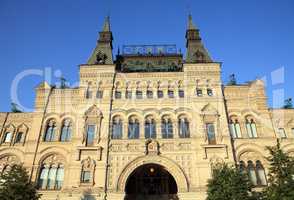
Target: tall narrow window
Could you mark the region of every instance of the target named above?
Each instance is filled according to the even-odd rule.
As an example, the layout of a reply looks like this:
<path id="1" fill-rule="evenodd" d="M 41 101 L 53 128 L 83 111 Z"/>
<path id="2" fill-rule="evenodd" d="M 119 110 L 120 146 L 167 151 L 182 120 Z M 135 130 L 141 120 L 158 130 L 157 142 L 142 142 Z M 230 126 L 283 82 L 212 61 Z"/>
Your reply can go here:
<path id="1" fill-rule="evenodd" d="M 257 184 L 257 178 L 255 169 L 254 165 L 252 161 L 248 161 L 247 166 L 248 174 L 251 181 L 254 186 L 258 185 Z"/>
<path id="2" fill-rule="evenodd" d="M 292 137 L 294 137 L 294 128 L 291 129 L 292 133 Z"/>
<path id="3" fill-rule="evenodd" d="M 151 98 L 153 98 L 153 91 L 151 90 L 147 90 L 146 95 L 148 96 L 146 97 L 150 99 Z"/>
<path id="4" fill-rule="evenodd" d="M 258 185 L 266 186 L 267 185 L 267 181 L 265 171 L 263 166 L 259 160 L 257 160 L 256 163 L 256 170 L 258 177 Z"/>
<path id="5" fill-rule="evenodd" d="M 150 118 L 147 118 L 145 121 L 145 138 L 147 139 L 152 138 L 156 138 L 156 127 L 154 119 Z"/>
<path id="6" fill-rule="evenodd" d="M 21 143 L 23 141 L 24 133 L 22 132 L 18 132 L 15 139 L 15 144 Z"/>
<path id="7" fill-rule="evenodd" d="M 86 99 L 91 99 L 92 97 L 92 91 L 89 89 L 87 89 L 86 92 Z"/>
<path id="8" fill-rule="evenodd" d="M 94 144 L 95 132 L 95 125 L 87 125 L 87 129 L 86 140 L 86 146 L 92 146 Z"/>
<path id="9" fill-rule="evenodd" d="M 96 97 L 98 99 L 102 99 L 103 97 L 103 91 L 101 90 L 97 90 Z"/>
<path id="10" fill-rule="evenodd" d="M 257 138 L 257 132 L 256 125 L 253 119 L 246 119 L 246 127 L 247 133 L 249 138 Z"/>
<path id="11" fill-rule="evenodd" d="M 132 99 L 132 91 L 130 90 L 126 90 L 125 97 L 127 99 Z"/>
<path id="12" fill-rule="evenodd" d="M 239 168 L 241 173 L 248 173 L 246 171 L 246 167 L 244 161 L 240 161 L 239 164 Z"/>
<path id="13" fill-rule="evenodd" d="M 158 90 L 157 93 L 157 97 L 159 98 L 163 98 L 164 96 L 163 91 L 162 90 Z"/>
<path id="14" fill-rule="evenodd" d="M 67 142 L 71 140 L 71 136 L 72 132 L 71 122 L 70 119 L 67 119 L 63 121 L 61 132 L 60 141 L 63 142 Z"/>
<path id="15" fill-rule="evenodd" d="M 139 137 L 140 128 L 140 124 L 137 118 L 136 120 L 134 117 L 132 117 L 129 119 L 128 128 L 128 138 L 131 139 L 138 139 Z"/>
<path id="16" fill-rule="evenodd" d="M 162 138 L 173 138 L 173 124 L 170 118 L 163 118 L 162 121 Z"/>
<path id="17" fill-rule="evenodd" d="M 184 98 L 185 94 L 183 89 L 179 89 L 178 94 L 180 98 Z"/>
<path id="18" fill-rule="evenodd" d="M 56 175 L 56 186 L 55 186 L 57 190 L 60 190 L 62 188 L 64 176 L 64 169 L 61 165 L 60 167 L 58 167 Z"/>
<path id="19" fill-rule="evenodd" d="M 213 123 L 207 123 L 206 125 L 207 133 L 208 143 L 211 144 L 216 144 L 215 130 L 214 125 Z"/>
<path id="20" fill-rule="evenodd" d="M 136 90 L 136 98 L 138 99 L 142 99 L 143 98 L 143 94 L 141 90 Z"/>
<path id="21" fill-rule="evenodd" d="M 170 98 L 174 98 L 174 91 L 171 89 L 169 89 L 168 92 L 168 97 Z"/>
<path id="22" fill-rule="evenodd" d="M 285 131 L 285 129 L 284 128 L 280 128 L 278 129 L 279 137 L 282 138 L 287 138 Z"/>
<path id="23" fill-rule="evenodd" d="M 89 171 L 83 170 L 82 173 L 81 178 L 81 182 L 84 183 L 89 183 L 91 179 L 91 172 Z"/>
<path id="24" fill-rule="evenodd" d="M 233 121 L 232 118 L 229 123 L 229 127 L 231 135 L 233 138 L 241 138 L 242 136 L 240 125 L 237 119 Z"/>
<path id="25" fill-rule="evenodd" d="M 53 141 L 55 140 L 55 136 L 56 128 L 55 122 L 54 120 L 50 120 L 47 125 L 45 132 L 44 139 L 44 141 L 49 142 Z"/>
<path id="26" fill-rule="evenodd" d="M 207 95 L 209 96 L 213 96 L 213 90 L 211 89 L 207 89 Z"/>
<path id="27" fill-rule="evenodd" d="M 38 185 L 39 189 L 45 189 L 47 188 L 48 176 L 49 171 L 48 167 L 43 166 L 41 169 L 40 177 L 39 178 Z"/>
<path id="28" fill-rule="evenodd" d="M 182 138 L 189 138 L 190 136 L 189 121 L 188 122 L 187 118 L 180 118 L 178 122 L 179 137 Z"/>
<path id="29" fill-rule="evenodd" d="M 202 89 L 197 88 L 196 90 L 196 94 L 198 97 L 202 97 L 203 96 Z"/>
<path id="30" fill-rule="evenodd" d="M 113 120 L 112 129 L 112 139 L 122 139 L 122 134 L 123 126 L 122 121 L 119 117 L 115 117 Z"/>
<path id="31" fill-rule="evenodd" d="M 3 142 L 6 143 L 10 143 L 12 139 L 12 133 L 10 132 L 6 132 L 4 135 L 4 137 Z"/>
<path id="32" fill-rule="evenodd" d="M 116 90 L 115 93 L 115 99 L 121 99 L 121 91 Z"/>
<path id="33" fill-rule="evenodd" d="M 51 190 L 55 189 L 56 178 L 56 174 L 57 170 L 56 166 L 51 166 L 50 170 L 49 168 L 48 183 L 48 189 Z"/>

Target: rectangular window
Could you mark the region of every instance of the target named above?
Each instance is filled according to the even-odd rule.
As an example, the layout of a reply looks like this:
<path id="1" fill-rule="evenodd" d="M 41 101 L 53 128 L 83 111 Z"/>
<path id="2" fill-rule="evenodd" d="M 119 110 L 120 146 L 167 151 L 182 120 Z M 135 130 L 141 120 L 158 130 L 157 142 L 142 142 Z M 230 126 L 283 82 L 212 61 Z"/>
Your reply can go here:
<path id="1" fill-rule="evenodd" d="M 86 99 L 91 99 L 92 97 L 92 91 L 88 90 L 86 92 Z"/>
<path id="2" fill-rule="evenodd" d="M 168 97 L 170 98 L 174 98 L 174 91 L 172 90 L 168 90 Z"/>
<path id="3" fill-rule="evenodd" d="M 147 90 L 147 98 L 153 98 L 153 91 L 149 90 Z"/>
<path id="4" fill-rule="evenodd" d="M 126 90 L 126 91 L 125 95 L 126 99 L 132 99 L 132 91 L 130 90 Z"/>
<path id="5" fill-rule="evenodd" d="M 91 179 L 91 172 L 89 171 L 84 171 L 82 172 L 82 176 L 81 180 L 82 178 L 81 182 L 84 183 L 89 183 Z"/>
<path id="6" fill-rule="evenodd" d="M 115 91 L 115 99 L 121 99 L 121 91 Z"/>
<path id="7" fill-rule="evenodd" d="M 102 99 L 103 97 L 103 91 L 99 90 L 98 90 L 96 94 L 96 98 L 98 99 Z"/>
<path id="8" fill-rule="evenodd" d="M 294 137 L 294 128 L 291 129 L 292 133 L 292 137 Z"/>
<path id="9" fill-rule="evenodd" d="M 184 90 L 180 90 L 179 89 L 178 94 L 180 98 L 184 98 Z"/>
<path id="10" fill-rule="evenodd" d="M 209 96 L 213 96 L 213 92 L 212 89 L 207 89 L 207 95 Z"/>
<path id="11" fill-rule="evenodd" d="M 163 98 L 164 94 L 163 96 L 163 91 L 162 90 L 158 90 L 157 93 L 157 97 L 159 98 Z"/>
<path id="12" fill-rule="evenodd" d="M 214 125 L 215 124 L 209 123 L 206 124 L 207 133 L 208 143 L 211 144 L 216 144 L 215 130 Z"/>
<path id="13" fill-rule="evenodd" d="M 196 89 L 196 95 L 199 97 L 203 96 L 202 90 L 200 89 Z"/>
<path id="14" fill-rule="evenodd" d="M 278 129 L 279 137 L 282 138 L 287 138 L 285 131 L 285 129 L 284 128 L 280 128 Z"/>
<path id="15" fill-rule="evenodd" d="M 16 138 L 15 139 L 15 143 L 21 143 L 22 141 L 23 133 L 22 132 L 18 132 Z"/>
<path id="16" fill-rule="evenodd" d="M 93 145 L 95 136 L 95 125 L 87 125 L 87 129 L 86 140 L 86 146 L 90 146 Z"/>
<path id="17" fill-rule="evenodd" d="M 143 97 L 142 91 L 138 90 L 136 92 L 136 98 L 138 99 L 142 99 Z"/>
<path id="18" fill-rule="evenodd" d="M 235 124 L 234 123 L 230 123 L 229 126 L 230 133 L 232 138 L 236 138 L 237 136 L 236 135 Z"/>

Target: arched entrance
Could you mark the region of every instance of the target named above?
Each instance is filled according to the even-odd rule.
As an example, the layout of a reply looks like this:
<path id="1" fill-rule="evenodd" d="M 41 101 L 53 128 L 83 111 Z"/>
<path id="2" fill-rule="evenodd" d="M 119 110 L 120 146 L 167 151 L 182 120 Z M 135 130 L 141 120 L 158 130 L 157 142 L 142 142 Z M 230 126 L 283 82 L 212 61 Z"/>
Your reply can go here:
<path id="1" fill-rule="evenodd" d="M 126 194 L 125 200 L 178 200 L 177 196 L 178 188 L 175 180 L 171 174 L 163 167 L 157 164 L 146 164 L 141 166 L 134 170 L 128 178 L 127 181 L 125 190 Z"/>

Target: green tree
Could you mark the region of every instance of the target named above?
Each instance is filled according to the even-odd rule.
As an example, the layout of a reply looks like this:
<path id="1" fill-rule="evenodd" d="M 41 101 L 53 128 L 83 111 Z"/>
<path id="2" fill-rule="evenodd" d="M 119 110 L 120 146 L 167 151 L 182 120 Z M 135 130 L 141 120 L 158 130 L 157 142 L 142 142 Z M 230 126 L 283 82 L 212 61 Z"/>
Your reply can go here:
<path id="1" fill-rule="evenodd" d="M 294 198 L 294 161 L 293 157 L 291 157 L 281 149 L 279 140 L 278 139 L 277 145 L 273 147 L 267 147 L 267 149 L 270 153 L 270 156 L 266 158 L 270 164 L 268 177 L 268 181 L 269 185 L 268 187 L 264 189 L 264 199 L 269 200 L 293 200 Z"/>
<path id="2" fill-rule="evenodd" d="M 40 199 L 40 195 L 38 193 L 37 195 L 37 190 L 35 185 L 29 181 L 29 177 L 25 169 L 22 165 L 13 165 L 10 170 L 1 174 L 0 177 L 0 199 L 3 200 L 36 200 Z"/>
<path id="3" fill-rule="evenodd" d="M 213 167 L 212 180 L 211 178 L 208 182 L 207 200 L 252 200 L 257 199 L 256 194 L 251 191 L 253 186 L 250 181 L 247 174 L 242 172 L 238 168 L 230 166 L 227 164 L 220 164 Z"/>

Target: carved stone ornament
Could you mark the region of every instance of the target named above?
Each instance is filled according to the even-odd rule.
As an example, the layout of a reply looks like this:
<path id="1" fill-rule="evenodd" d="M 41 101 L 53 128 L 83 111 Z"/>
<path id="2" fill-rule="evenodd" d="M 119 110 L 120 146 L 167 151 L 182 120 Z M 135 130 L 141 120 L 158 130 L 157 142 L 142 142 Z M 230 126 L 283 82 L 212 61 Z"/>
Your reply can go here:
<path id="1" fill-rule="evenodd" d="M 146 155 L 158 155 L 160 154 L 159 149 L 159 143 L 157 141 L 153 140 L 151 140 L 151 139 L 147 141 L 146 144 Z"/>

